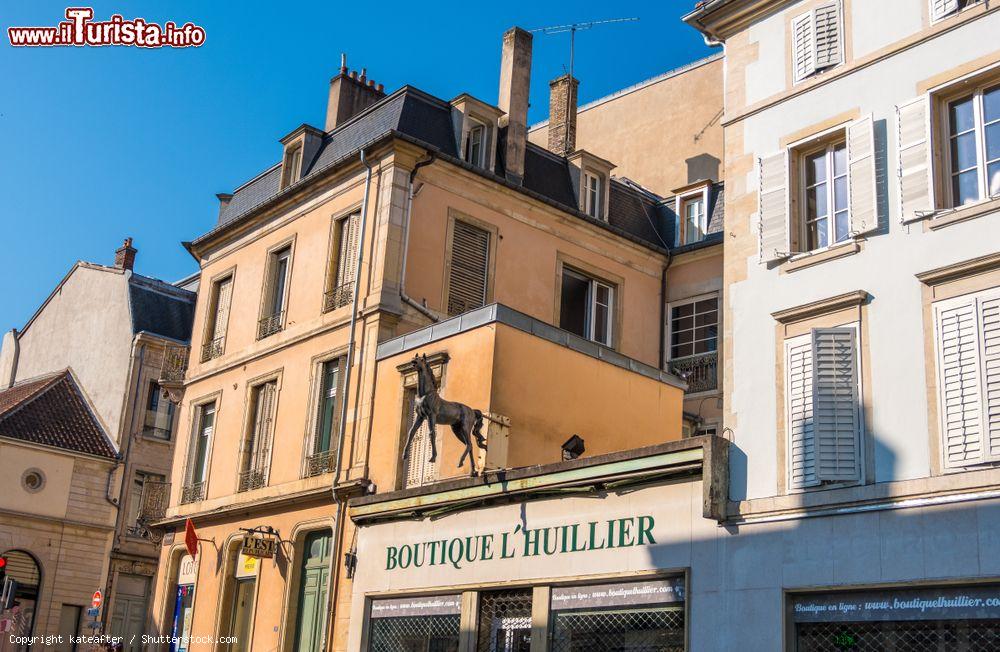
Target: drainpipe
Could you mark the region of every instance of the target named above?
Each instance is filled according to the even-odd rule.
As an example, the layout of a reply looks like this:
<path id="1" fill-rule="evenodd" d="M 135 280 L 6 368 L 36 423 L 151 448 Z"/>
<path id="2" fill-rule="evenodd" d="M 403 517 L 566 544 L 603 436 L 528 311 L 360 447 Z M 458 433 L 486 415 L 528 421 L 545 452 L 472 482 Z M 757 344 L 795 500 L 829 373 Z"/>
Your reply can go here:
<path id="1" fill-rule="evenodd" d="M 331 489 L 334 512 L 331 528 L 332 532 L 330 563 L 330 576 L 328 580 L 328 603 L 326 613 L 330 615 L 331 619 L 325 633 L 324 649 L 328 651 L 332 650 L 335 625 L 334 612 L 334 598 L 339 584 L 338 563 L 340 552 L 341 527 L 343 507 L 337 497 L 336 488 L 342 469 L 343 452 L 346 432 L 347 406 L 354 352 L 361 275 L 361 266 L 364 248 L 369 198 L 373 168 L 368 162 L 363 148 L 360 152 L 360 161 L 366 168 L 364 191 L 361 210 L 360 232 L 355 269 L 355 275 L 349 331 L 349 340 L 346 357 L 337 450 L 333 482 Z"/>
<path id="2" fill-rule="evenodd" d="M 666 344 L 665 340 L 666 332 L 666 321 L 667 315 L 666 310 L 667 300 L 667 272 L 672 262 L 673 256 L 672 252 L 668 247 L 667 254 L 667 261 L 662 271 L 661 280 L 660 322 L 659 327 L 659 351 L 660 369 L 663 370 L 666 365 Z"/>
<path id="3" fill-rule="evenodd" d="M 417 162 L 409 176 L 407 203 L 404 219 L 403 254 L 399 291 L 400 299 L 434 322 L 438 322 L 439 318 L 427 308 L 407 295 L 405 291 L 405 283 L 407 266 L 408 250 L 411 217 L 415 194 L 414 187 L 414 180 L 419 169 L 424 166 L 432 164 L 436 159 L 436 153 L 430 152 L 427 157 Z"/>

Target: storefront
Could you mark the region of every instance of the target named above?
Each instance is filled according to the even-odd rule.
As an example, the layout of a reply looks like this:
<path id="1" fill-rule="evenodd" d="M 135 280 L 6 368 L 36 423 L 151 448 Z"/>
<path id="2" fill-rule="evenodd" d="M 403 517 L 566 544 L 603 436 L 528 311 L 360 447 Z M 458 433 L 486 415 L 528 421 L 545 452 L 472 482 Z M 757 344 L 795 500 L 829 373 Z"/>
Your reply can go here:
<path id="1" fill-rule="evenodd" d="M 693 544 L 718 527 L 711 515 L 720 477 L 703 479 L 703 467 L 712 468 L 711 458 L 725 451 L 686 442 L 622 454 L 510 471 L 502 477 L 457 481 L 352 500 L 350 513 L 358 528 L 352 624 L 348 642 L 349 652 L 462 652 L 474 650 L 502 652 L 609 650 L 687 650 L 688 592 Z"/>
<path id="2" fill-rule="evenodd" d="M 788 615 L 796 652 L 814 652 L 822 650 L 848 650 L 860 652 L 891 650 L 946 650 L 960 652 L 1000 649 L 1000 585 L 971 585 L 973 586 L 907 587 L 863 591 L 798 594 L 789 596 Z"/>
<path id="3" fill-rule="evenodd" d="M 198 572 L 198 564 L 190 555 L 186 554 L 179 561 L 173 603 L 171 627 L 171 636 L 173 641 L 170 645 L 170 652 L 185 652 L 189 648 L 188 641 L 191 635 L 195 590 Z"/>

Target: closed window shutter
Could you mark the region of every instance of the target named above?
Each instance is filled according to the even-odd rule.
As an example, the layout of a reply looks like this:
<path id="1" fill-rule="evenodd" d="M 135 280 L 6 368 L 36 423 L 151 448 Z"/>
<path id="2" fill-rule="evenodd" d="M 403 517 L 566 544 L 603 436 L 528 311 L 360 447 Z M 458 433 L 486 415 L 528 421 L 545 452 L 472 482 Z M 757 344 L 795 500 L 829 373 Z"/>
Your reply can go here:
<path id="1" fill-rule="evenodd" d="M 233 278 L 229 277 L 218 282 L 216 305 L 216 313 L 214 319 L 214 327 L 212 335 L 212 340 L 217 340 L 224 337 L 227 329 L 231 302 Z"/>
<path id="2" fill-rule="evenodd" d="M 759 159 L 759 249 L 760 261 L 764 263 L 779 260 L 788 256 L 790 251 L 789 232 L 789 206 L 787 190 L 788 182 L 788 174 L 787 153 L 782 152 Z"/>
<path id="3" fill-rule="evenodd" d="M 273 429 L 274 405 L 276 390 L 276 383 L 268 382 L 259 387 L 255 406 L 254 423 L 251 433 L 250 439 L 247 443 L 245 470 L 264 472 L 266 468 Z"/>
<path id="4" fill-rule="evenodd" d="M 980 300 L 979 313 L 981 340 L 983 421 L 989 444 L 988 454 L 991 459 L 1000 460 L 1000 293 Z"/>
<path id="5" fill-rule="evenodd" d="M 939 374 L 939 390 L 945 467 L 958 468 L 983 461 L 982 413 L 980 399 L 980 353 L 975 300 L 971 298 L 966 301 L 939 308 L 937 312 L 937 339 Z"/>
<path id="6" fill-rule="evenodd" d="M 786 350 L 787 387 L 786 392 L 789 451 L 788 461 L 790 485 L 793 488 L 802 488 L 818 484 L 815 472 L 815 459 L 813 415 L 812 345 L 807 336 L 788 344 Z"/>
<path id="7" fill-rule="evenodd" d="M 814 10 L 814 45 L 815 69 L 820 69 L 840 64 L 842 61 L 840 5 L 839 1 L 819 7 Z"/>
<path id="8" fill-rule="evenodd" d="M 824 482 L 855 481 L 859 479 L 860 466 L 858 374 L 856 332 L 853 328 L 814 329 L 812 335 L 813 357 L 813 422 L 816 452 L 816 478 Z"/>
<path id="9" fill-rule="evenodd" d="M 850 197 L 849 201 L 850 231 L 855 235 L 872 231 L 876 228 L 878 219 L 873 118 L 870 115 L 851 124 L 848 129 L 847 144 L 849 163 L 849 181 Z"/>
<path id="10" fill-rule="evenodd" d="M 338 266 L 335 287 L 337 288 L 347 285 L 353 284 L 356 278 L 356 269 L 359 232 L 359 214 L 353 214 L 342 221 L 338 255 Z"/>
<path id="11" fill-rule="evenodd" d="M 431 451 L 430 433 L 426 420 L 418 430 L 414 437 L 408 458 L 405 462 L 403 485 L 403 489 L 426 485 L 438 481 L 438 462 L 429 462 Z M 416 394 L 415 390 L 406 390 L 405 399 L 410 407 L 404 430 L 404 434 L 408 432 L 416 416 L 415 402 Z"/>
<path id="12" fill-rule="evenodd" d="M 793 67 L 795 81 L 799 81 L 814 73 L 816 69 L 813 14 L 811 12 L 797 17 L 792 21 Z"/>
<path id="13" fill-rule="evenodd" d="M 905 220 L 915 217 L 918 212 L 932 211 L 934 207 L 934 199 L 932 187 L 932 176 L 931 153 L 929 134 L 929 97 L 923 96 L 897 107 L 898 174 L 899 180 L 901 217 Z"/>
<path id="14" fill-rule="evenodd" d="M 453 230 L 447 309 L 449 315 L 456 315 L 485 305 L 487 284 L 490 236 L 489 232 L 456 219 Z"/>
<path id="15" fill-rule="evenodd" d="M 938 20 L 957 11 L 959 7 L 959 0 L 930 0 L 931 8 L 932 20 Z"/>

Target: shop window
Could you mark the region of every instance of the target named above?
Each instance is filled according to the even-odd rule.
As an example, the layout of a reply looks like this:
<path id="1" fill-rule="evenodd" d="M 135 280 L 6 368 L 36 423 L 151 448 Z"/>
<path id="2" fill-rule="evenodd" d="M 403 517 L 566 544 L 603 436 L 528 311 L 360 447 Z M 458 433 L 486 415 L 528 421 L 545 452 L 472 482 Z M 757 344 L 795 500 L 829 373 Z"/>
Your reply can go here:
<path id="1" fill-rule="evenodd" d="M 684 586 L 682 577 L 638 583 L 597 585 L 582 587 L 555 587 L 551 593 L 552 652 L 574 652 L 615 650 L 620 652 L 656 650 L 662 652 L 682 652 L 685 648 Z"/>
<path id="2" fill-rule="evenodd" d="M 458 652 L 461 611 L 460 595 L 446 595 L 391 599 L 378 599 L 371 602 L 368 652 Z"/>
<path id="3" fill-rule="evenodd" d="M 340 218 L 334 221 L 333 245 L 327 291 L 324 298 L 324 312 L 350 305 L 353 299 L 356 276 L 358 242 L 360 233 L 360 213 L 354 213 L 346 217 Z"/>
<path id="4" fill-rule="evenodd" d="M 1000 461 L 1000 289 L 994 288 L 987 291 L 938 302 L 934 306 L 938 379 L 938 397 L 942 438 L 944 468 L 957 470 L 981 464 L 994 464 Z"/>
<path id="5" fill-rule="evenodd" d="M 228 603 L 224 631 L 223 635 L 232 637 L 232 643 L 227 647 L 228 652 L 245 652 L 252 649 L 252 639 L 255 601 L 257 589 L 257 577 L 260 565 L 260 559 L 237 553 L 233 557 L 233 574 L 225 591 L 224 603 Z"/>
<path id="6" fill-rule="evenodd" d="M 529 652 L 531 647 L 532 611 L 532 598 L 533 592 L 531 588 L 486 592 L 480 593 L 479 622 L 477 638 L 478 642 L 477 649 L 481 651 L 496 652 Z"/>
<path id="7" fill-rule="evenodd" d="M 152 380 L 149 384 L 144 420 L 143 435 L 147 437 L 168 441 L 171 437 L 175 410 L 175 406 L 163 393 L 161 386 Z"/>
<path id="8" fill-rule="evenodd" d="M 610 347 L 613 341 L 614 301 L 615 288 L 609 284 L 564 266 L 562 273 L 562 282 L 560 300 L 560 328 Z"/>

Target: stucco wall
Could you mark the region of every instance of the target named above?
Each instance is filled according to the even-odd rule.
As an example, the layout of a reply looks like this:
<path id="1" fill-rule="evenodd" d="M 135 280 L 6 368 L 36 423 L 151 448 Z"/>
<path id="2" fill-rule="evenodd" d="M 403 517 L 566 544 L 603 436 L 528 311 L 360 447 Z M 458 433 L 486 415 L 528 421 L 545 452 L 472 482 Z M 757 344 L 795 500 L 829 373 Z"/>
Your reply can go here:
<path id="1" fill-rule="evenodd" d="M 723 156 L 721 116 L 723 105 L 723 60 L 717 58 L 643 85 L 633 90 L 629 89 L 589 106 L 584 105 L 578 114 L 576 146 L 615 163 L 614 175 L 627 177 L 664 196 L 670 195 L 672 190 L 702 178 L 721 180 L 724 176 L 721 163 Z M 529 131 L 529 141 L 547 147 L 548 127 L 544 123 Z M 581 93 L 586 94 L 586 80 L 581 80 Z"/>
<path id="2" fill-rule="evenodd" d="M 16 379 L 20 381 L 71 367 L 111 438 L 118 441 L 123 410 L 123 392 L 127 385 L 132 338 L 131 319 L 125 275 L 119 271 L 93 268 L 80 263 L 21 334 Z"/>

